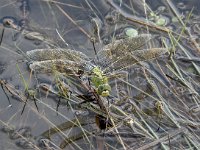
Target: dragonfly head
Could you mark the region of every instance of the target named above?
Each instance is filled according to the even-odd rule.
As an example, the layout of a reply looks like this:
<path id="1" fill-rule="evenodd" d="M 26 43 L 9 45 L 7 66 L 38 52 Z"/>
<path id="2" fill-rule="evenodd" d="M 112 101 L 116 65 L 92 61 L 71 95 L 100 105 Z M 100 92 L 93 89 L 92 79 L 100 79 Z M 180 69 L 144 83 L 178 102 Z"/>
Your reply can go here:
<path id="1" fill-rule="evenodd" d="M 111 88 L 109 84 L 103 84 L 99 85 L 97 90 L 99 95 L 104 96 L 102 97 L 106 97 L 110 95 Z"/>
<path id="2" fill-rule="evenodd" d="M 110 93 L 107 89 L 105 92 L 104 90 L 101 94 L 101 96 L 106 97 L 110 95 Z"/>

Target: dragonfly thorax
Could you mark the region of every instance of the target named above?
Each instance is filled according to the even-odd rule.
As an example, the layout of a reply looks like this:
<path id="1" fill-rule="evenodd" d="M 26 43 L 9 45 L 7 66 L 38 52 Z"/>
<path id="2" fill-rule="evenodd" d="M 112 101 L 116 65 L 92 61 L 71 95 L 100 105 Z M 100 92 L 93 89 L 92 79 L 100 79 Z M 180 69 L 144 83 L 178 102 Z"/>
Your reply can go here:
<path id="1" fill-rule="evenodd" d="M 91 79 L 92 84 L 97 88 L 97 91 L 99 95 L 104 96 L 104 97 L 109 96 L 109 94 L 111 90 L 111 88 L 109 84 L 108 83 L 108 79 L 98 66 L 94 67 L 91 71 L 92 72 Z"/>

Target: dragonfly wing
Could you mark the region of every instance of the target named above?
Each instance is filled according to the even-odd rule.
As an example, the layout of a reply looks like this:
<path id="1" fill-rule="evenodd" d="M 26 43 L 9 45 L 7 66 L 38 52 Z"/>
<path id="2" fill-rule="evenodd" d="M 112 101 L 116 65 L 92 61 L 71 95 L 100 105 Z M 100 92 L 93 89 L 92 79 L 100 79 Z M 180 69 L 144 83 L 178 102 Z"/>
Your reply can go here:
<path id="1" fill-rule="evenodd" d="M 110 65 L 107 65 L 103 71 L 106 73 L 112 71 L 110 72 L 115 71 L 121 70 L 123 69 L 131 66 L 132 65 L 133 65 L 138 62 L 136 58 L 129 54 L 128 55 L 120 57 L 114 57 L 111 59 L 109 60 L 113 63 L 110 63 Z"/>
<path id="2" fill-rule="evenodd" d="M 135 37 L 124 39 L 122 42 L 122 44 L 126 45 L 127 49 L 126 47 L 125 51 L 130 52 L 137 50 L 151 40 L 153 37 L 151 34 L 141 34 Z M 124 51 L 123 49 L 122 51 Z"/>
<path id="3" fill-rule="evenodd" d="M 29 51 L 26 53 L 29 58 L 34 61 L 39 61 L 50 60 L 61 59 L 65 59 L 67 60 L 79 62 L 83 60 L 89 60 L 89 59 L 86 55 L 81 52 L 69 49 L 55 48 L 57 49 L 36 49 Z"/>
<path id="4" fill-rule="evenodd" d="M 114 41 L 113 43 L 107 45 L 102 49 L 104 50 L 99 51 L 97 55 L 98 55 L 99 58 L 106 57 L 114 56 L 115 57 L 119 57 L 124 55 L 124 53 L 129 52 L 131 52 L 140 48 L 141 47 L 151 39 L 152 39 L 152 36 L 149 34 L 141 34 L 136 37 L 128 38 Z"/>
<path id="5" fill-rule="evenodd" d="M 110 58 L 110 62 L 113 62 L 109 65 L 107 65 L 107 69 L 106 67 L 105 72 L 113 70 L 119 70 L 130 67 L 131 66 L 141 61 L 145 61 L 148 60 L 153 59 L 162 55 L 166 53 L 167 51 L 167 49 L 165 48 L 150 48 L 152 49 L 137 50 L 130 53 L 126 52 L 123 56 L 119 57 L 114 57 Z"/>
<path id="6" fill-rule="evenodd" d="M 33 61 L 29 66 L 30 69 L 35 72 L 44 73 L 55 73 L 57 72 L 67 74 L 74 74 L 72 73 L 79 71 L 77 70 L 81 68 L 81 64 L 73 61 L 68 60 L 64 60 L 58 59 L 57 60 L 53 60 L 37 61 Z"/>
<path id="7" fill-rule="evenodd" d="M 149 34 L 141 34 L 136 37 L 123 39 L 114 41 L 113 43 L 109 44 L 106 46 L 100 51 L 99 51 L 97 55 L 99 59 L 100 65 L 104 67 L 104 68 L 109 66 L 111 63 L 116 62 L 118 58 L 123 57 L 130 54 L 130 52 L 132 52 L 138 49 L 146 43 L 151 39 L 152 39 L 152 36 Z"/>
<path id="8" fill-rule="evenodd" d="M 130 53 L 139 61 L 143 61 L 152 59 L 160 56 L 164 54 L 168 51 L 166 48 L 150 48 L 152 49 L 137 50 Z"/>

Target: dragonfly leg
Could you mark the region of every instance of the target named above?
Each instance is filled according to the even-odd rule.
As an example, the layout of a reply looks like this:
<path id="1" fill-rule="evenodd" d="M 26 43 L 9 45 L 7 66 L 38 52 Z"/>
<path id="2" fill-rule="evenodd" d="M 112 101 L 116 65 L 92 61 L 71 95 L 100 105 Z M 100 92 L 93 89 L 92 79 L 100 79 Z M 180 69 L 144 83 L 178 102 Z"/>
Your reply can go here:
<path id="1" fill-rule="evenodd" d="M 158 127 L 156 131 L 157 133 L 160 129 L 161 121 L 162 117 L 159 117 L 159 123 Z"/>
<path id="2" fill-rule="evenodd" d="M 91 80 L 92 79 L 88 78 L 88 83 L 90 87 L 91 85 Z"/>
<path id="3" fill-rule="evenodd" d="M 21 115 L 23 114 L 25 107 L 29 98 L 31 98 L 34 102 L 36 108 L 39 113 L 38 105 L 37 107 L 36 99 L 35 95 L 32 95 L 32 93 L 29 93 L 33 91 L 29 91 L 25 94 L 27 94 L 27 97 L 24 103 L 25 103 L 22 110 Z"/>
<path id="4" fill-rule="evenodd" d="M 34 99 L 34 103 L 38 112 L 39 112 L 39 110 L 36 102 L 36 98 L 34 96 L 33 101 Z"/>
<path id="5" fill-rule="evenodd" d="M 21 114 L 22 115 L 24 111 L 26 105 L 29 97 L 29 95 L 28 95 L 24 103 Z"/>
<path id="6" fill-rule="evenodd" d="M 58 101 L 56 108 L 57 116 L 58 114 L 58 109 L 60 105 L 61 100 L 60 97 L 60 95 Z"/>

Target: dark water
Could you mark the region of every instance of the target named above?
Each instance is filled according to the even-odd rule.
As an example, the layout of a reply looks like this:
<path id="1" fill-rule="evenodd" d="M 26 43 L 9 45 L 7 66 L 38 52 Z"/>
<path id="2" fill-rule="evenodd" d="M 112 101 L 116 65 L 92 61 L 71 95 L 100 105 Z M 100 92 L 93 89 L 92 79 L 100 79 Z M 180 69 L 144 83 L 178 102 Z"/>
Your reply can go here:
<path id="1" fill-rule="evenodd" d="M 12 86 L 11 91 L 21 91 L 24 95 L 25 87 L 23 80 L 26 80 L 30 89 L 35 89 L 39 83 L 44 83 L 53 84 L 52 76 L 41 74 L 37 76 L 31 74 L 27 64 L 28 60 L 25 54 L 27 51 L 35 49 L 60 47 L 64 48 L 68 47 L 84 53 L 90 58 L 94 58 L 95 54 L 92 42 L 90 37 L 96 37 L 95 48 L 99 51 L 106 44 L 110 43 L 113 37 L 117 39 L 120 37 L 125 27 L 131 27 L 138 29 L 139 33 L 147 33 L 147 31 L 158 36 L 168 37 L 167 33 L 150 27 L 148 29 L 143 25 L 135 22 L 127 21 L 122 15 L 129 18 L 145 21 L 145 16 L 144 5 L 136 0 L 132 1 L 106 0 L 99 1 L 93 0 L 67 0 L 69 1 L 62 0 L 49 2 L 44 0 L 8 0 L 1 0 L 0 5 L 0 35 L 3 31 L 0 49 L 0 79 L 5 80 L 7 84 L 3 84 L 5 91 L 0 88 L 0 119 L 1 135 L 0 146 L 4 149 L 46 149 L 40 140 L 41 134 L 50 128 L 61 124 L 74 118 L 76 110 L 73 110 L 66 106 L 66 101 L 59 108 L 60 113 L 58 116 L 55 109 L 59 98 L 54 95 L 49 95 L 41 91 L 37 93 L 39 113 L 34 104 L 33 100 L 29 100 L 22 115 L 21 113 L 24 103 L 20 100 L 18 96 L 13 96 L 6 87 Z M 165 66 L 172 63 L 167 59 L 167 55 L 164 56 L 149 63 L 143 64 L 147 69 L 147 76 L 154 81 L 172 114 L 178 123 L 179 128 L 171 122 L 167 116 L 159 123 L 159 119 L 156 115 L 145 116 L 146 122 L 156 133 L 158 139 L 172 133 L 176 130 L 181 130 L 179 134 L 171 138 L 171 145 L 172 149 L 181 148 L 185 149 L 190 147 L 194 148 L 195 143 L 199 142 L 199 133 L 198 129 L 199 125 L 199 113 L 192 114 L 189 109 L 198 106 L 200 89 L 199 84 L 199 73 L 191 62 L 176 61 L 184 77 L 192 85 L 191 89 L 180 83 L 165 77 L 165 73 L 175 78 L 170 69 Z M 114 100 L 113 104 L 130 114 L 148 130 L 141 118 L 135 110 L 140 109 L 146 113 L 150 113 L 149 108 L 154 109 L 155 105 L 155 100 L 151 96 L 161 99 L 151 87 L 147 80 L 144 69 L 139 64 L 134 67 L 125 70 L 127 83 L 114 80 L 109 83 L 113 86 L 112 96 Z M 191 57 L 199 57 L 199 53 L 188 38 L 194 38 L 197 45 L 199 44 L 200 32 L 200 23 L 199 12 L 200 2 L 197 0 L 174 0 L 172 4 L 175 6 L 177 12 L 182 15 L 183 19 L 187 28 L 190 32 L 191 36 L 186 33 L 180 43 Z M 174 14 L 166 1 L 147 0 L 146 2 L 153 11 L 166 18 L 166 26 L 179 35 L 184 27 L 178 22 L 173 22 Z M 128 149 L 137 149 L 156 140 L 136 136 L 138 131 L 143 135 L 147 135 L 135 126 L 136 132 L 132 135 L 123 138 Z M 105 144 L 108 149 L 123 149 L 118 139 L 105 134 Z M 98 138 L 90 137 L 91 146 L 86 139 L 82 139 L 77 142 L 79 146 L 85 149 L 97 149 Z M 64 140 L 63 135 L 55 134 L 52 138 L 53 143 L 46 144 L 52 148 L 59 149 L 59 144 Z M 96 18 L 99 23 L 99 33 L 100 41 L 94 31 L 92 19 Z M 168 140 L 164 140 L 161 145 L 160 143 L 153 145 L 153 149 L 160 149 L 169 145 Z M 176 57 L 185 56 L 187 55 L 177 47 Z M 72 132 L 68 131 L 64 131 L 64 138 L 68 134 L 78 133 L 80 128 Z M 93 124 L 86 128 L 97 130 L 96 124 Z M 77 149 L 79 148 L 72 144 L 65 149 Z M 121 129 L 131 134 L 132 130 L 125 127 Z M 11 101 L 12 106 L 10 108 L 6 93 Z M 161 131 L 157 133 L 158 123 L 161 127 Z M 199 68 L 199 62 L 198 60 L 195 67 Z M 187 124 L 197 125 L 192 128 Z M 147 8 L 146 12 L 147 14 L 151 11 Z M 35 34 L 37 38 L 28 35 Z M 191 136 L 190 140 L 185 137 Z M 150 96 L 143 94 L 147 92 Z M 116 101 L 123 98 L 123 101 Z M 179 141 L 179 146 L 176 141 Z"/>

